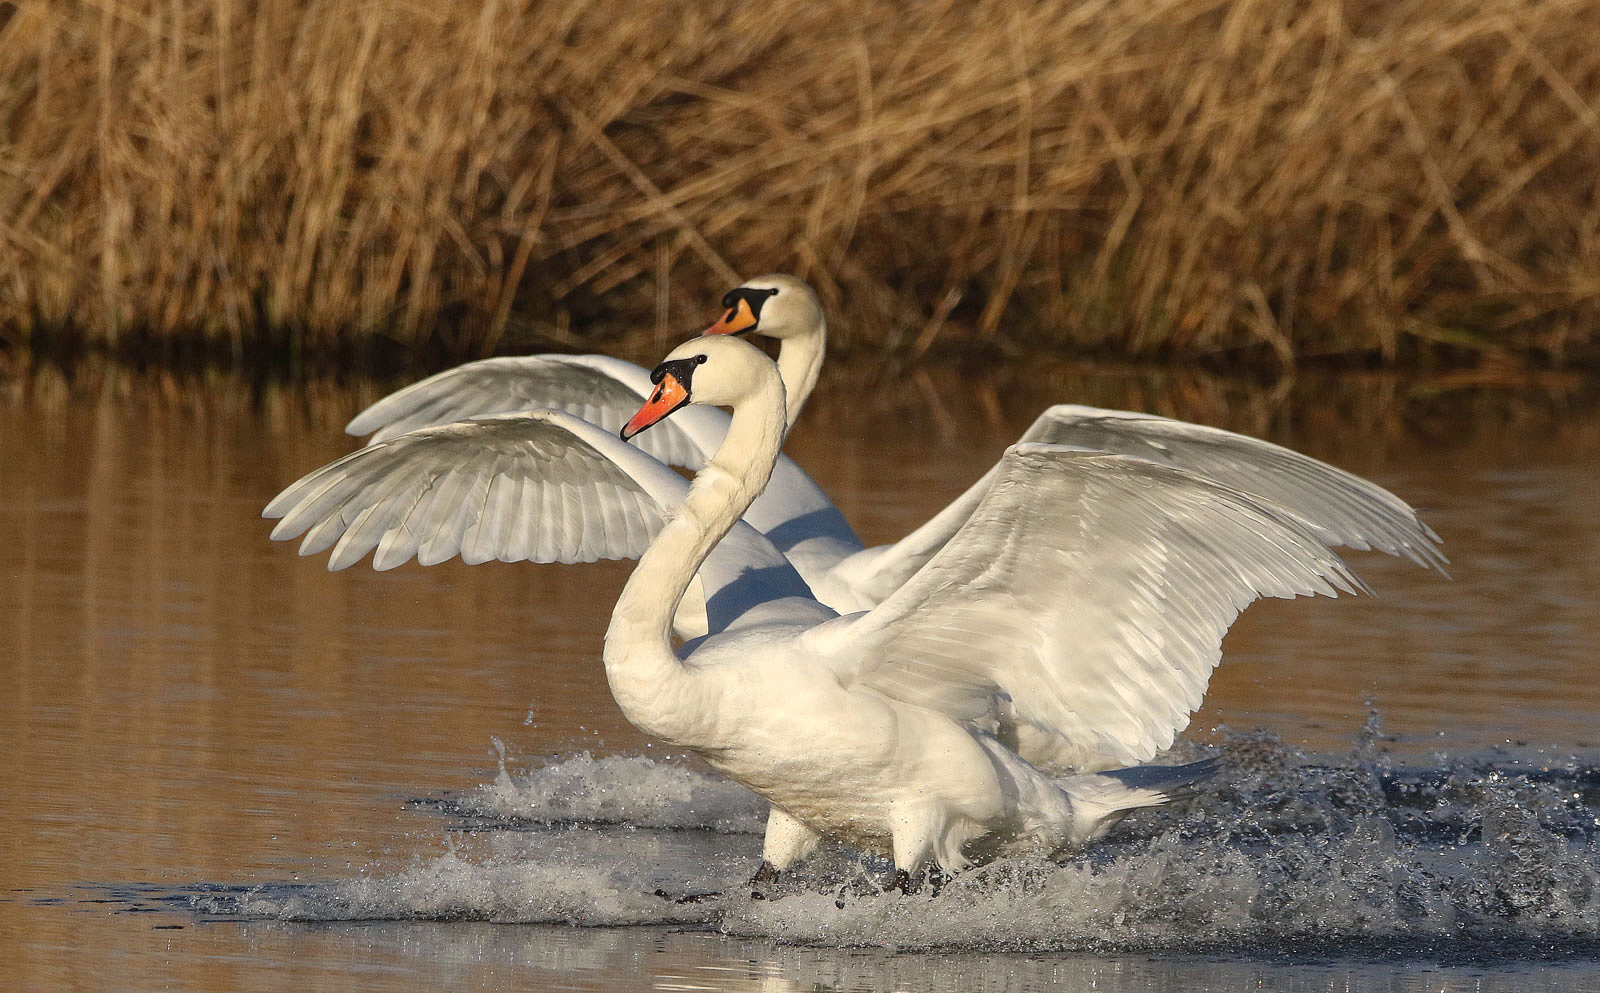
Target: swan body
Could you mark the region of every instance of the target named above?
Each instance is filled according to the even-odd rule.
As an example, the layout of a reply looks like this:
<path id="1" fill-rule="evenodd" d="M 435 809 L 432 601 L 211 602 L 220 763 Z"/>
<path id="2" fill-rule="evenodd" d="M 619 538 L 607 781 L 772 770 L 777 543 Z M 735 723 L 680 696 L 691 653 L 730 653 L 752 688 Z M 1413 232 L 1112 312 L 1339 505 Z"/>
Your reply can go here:
<path id="1" fill-rule="evenodd" d="M 828 835 L 891 856 L 902 872 L 932 865 L 950 870 L 1021 848 L 1066 853 L 1097 838 L 1128 809 L 1166 802 L 1209 774 L 1211 766 L 1110 768 L 1144 762 L 1172 742 L 1201 698 L 1229 624 L 1255 598 L 1355 592 L 1361 584 L 1316 533 L 1280 508 L 1195 473 L 1127 456 L 1042 442 L 1009 448 L 963 521 L 929 558 L 875 608 L 842 616 L 807 592 L 774 544 L 740 519 L 770 477 L 787 427 L 782 381 L 767 357 L 737 339 L 709 336 L 679 347 L 655 370 L 652 396 L 622 430 L 629 437 L 701 403 L 733 407 L 725 437 L 684 493 L 659 463 L 565 414 L 512 415 L 423 430 L 358 451 L 292 486 L 266 509 L 286 535 L 304 530 L 342 566 L 369 549 L 401 555 L 412 540 L 400 511 L 477 484 L 476 448 L 517 459 L 485 485 L 492 495 L 506 473 L 543 495 L 547 469 L 583 493 L 622 490 L 656 526 L 612 613 L 603 655 L 608 683 L 625 717 L 646 732 L 688 749 L 773 802 L 763 859 L 780 870 Z M 479 558 L 507 547 L 540 549 L 557 525 L 536 500 L 438 498 L 439 528 Z M 709 604 L 725 605 L 706 636 L 674 647 L 673 616 L 698 574 Z M 462 469 L 433 477 L 419 497 L 404 468 L 415 445 L 451 451 Z M 598 513 L 595 527 L 631 551 L 641 536 L 620 513 Z M 1047 773 L 1057 762 L 1088 770 L 1062 779 Z"/>

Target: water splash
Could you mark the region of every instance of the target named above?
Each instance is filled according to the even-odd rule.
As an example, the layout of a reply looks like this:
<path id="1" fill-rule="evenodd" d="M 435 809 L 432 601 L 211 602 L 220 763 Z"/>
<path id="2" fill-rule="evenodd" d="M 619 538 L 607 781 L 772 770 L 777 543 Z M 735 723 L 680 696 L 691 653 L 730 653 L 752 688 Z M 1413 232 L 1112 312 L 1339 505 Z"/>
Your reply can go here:
<path id="1" fill-rule="evenodd" d="M 657 760 L 641 756 L 594 756 L 587 751 L 557 758 L 514 777 L 508 772 L 504 747 L 494 740 L 500 763 L 494 782 L 466 792 L 439 797 L 427 802 L 446 814 L 478 827 L 523 827 L 535 825 L 626 825 L 638 828 L 705 830 L 720 833 L 755 833 L 764 830 L 766 807 L 759 797 L 727 779 L 690 768 L 667 757 Z"/>
<path id="2" fill-rule="evenodd" d="M 1178 808 L 1138 812 L 1086 855 L 1061 865 L 1042 859 L 1006 859 L 956 877 L 938 896 L 880 892 L 886 864 L 825 846 L 764 901 L 751 900 L 745 881 L 758 862 L 764 804 L 738 786 L 678 763 L 642 757 L 573 755 L 513 776 L 503 767 L 493 784 L 434 803 L 461 831 L 455 849 L 385 874 L 193 893 L 190 906 L 204 915 L 295 920 L 478 920 L 596 925 L 663 924 L 818 945 L 874 945 L 898 949 L 1247 951 L 1299 955 L 1422 955 L 1459 958 L 1600 955 L 1600 771 L 1591 759 L 1498 753 L 1395 765 L 1375 724 L 1346 756 L 1307 755 L 1263 734 L 1229 735 L 1222 745 L 1225 771 L 1210 791 Z M 677 903 L 675 896 L 719 893 L 698 903 Z"/>

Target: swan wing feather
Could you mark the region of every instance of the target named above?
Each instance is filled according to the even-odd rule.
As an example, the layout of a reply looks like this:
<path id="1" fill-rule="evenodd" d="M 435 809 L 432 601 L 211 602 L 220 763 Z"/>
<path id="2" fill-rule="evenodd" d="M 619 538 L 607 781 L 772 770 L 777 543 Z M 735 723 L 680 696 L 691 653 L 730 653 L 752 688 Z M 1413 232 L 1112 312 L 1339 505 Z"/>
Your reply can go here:
<path id="1" fill-rule="evenodd" d="M 632 363 L 600 354 L 497 357 L 468 363 L 431 376 L 380 399 L 352 419 L 344 430 L 353 435 L 371 434 L 369 446 L 421 428 L 504 413 L 544 409 L 563 410 L 615 434 L 653 390 L 648 371 Z M 815 482 L 787 456 L 780 456 L 770 483 L 747 512 L 744 519 L 764 533 L 809 576 L 818 577 L 863 546 L 848 523 Z M 720 444 L 727 430 L 728 414 L 711 407 L 689 407 L 634 440 L 638 446 L 664 463 L 698 470 Z M 556 492 L 541 494 L 563 511 L 567 506 Z"/>
<path id="2" fill-rule="evenodd" d="M 605 430 L 561 411 L 486 416 L 418 430 L 354 451 L 290 485 L 267 505 L 262 516 L 280 519 L 270 537 L 284 541 L 304 534 L 301 555 L 330 550 L 329 570 L 345 569 L 372 552 L 375 569 L 390 569 L 413 557 L 428 565 L 459 555 L 468 563 L 491 561 L 579 562 L 640 556 L 688 490 L 684 477 Z M 786 559 L 761 533 L 739 521 L 700 568 L 711 631 L 724 630 L 753 608 L 783 598 L 810 598 L 810 591 Z"/>
<path id="3" fill-rule="evenodd" d="M 1333 595 L 1362 589 L 1360 582 L 1316 536 L 1284 512 L 1198 474 L 1125 456 L 1045 444 L 1019 444 L 1007 450 L 979 504 L 954 536 L 900 589 L 874 609 L 813 629 L 811 647 L 833 660 L 841 681 L 976 723 L 995 719 L 1028 737 L 1019 744 L 1025 757 L 1042 765 L 1090 770 L 1143 762 L 1168 745 L 1200 703 L 1227 629 L 1243 607 L 1261 596 Z"/>
<path id="4" fill-rule="evenodd" d="M 1053 444 L 1127 455 L 1209 476 L 1281 508 L 1316 534 L 1325 544 L 1386 552 L 1443 572 L 1447 560 L 1438 549 L 1439 538 L 1404 500 L 1375 483 L 1285 447 L 1226 430 L 1148 414 L 1075 405 L 1055 405 L 1041 414 L 1019 440 L 1023 443 Z M 997 470 L 992 470 L 933 517 L 897 543 L 869 548 L 844 558 L 833 568 L 836 578 L 871 604 L 887 597 L 933 557 L 963 525 L 993 484 Z"/>
<path id="5" fill-rule="evenodd" d="M 392 551 L 374 565 L 390 569 L 413 555 L 428 565 L 459 555 L 471 563 L 493 559 L 580 562 L 638 556 L 664 520 L 662 507 L 681 499 L 685 481 L 670 469 L 579 419 L 552 410 L 522 414 L 501 414 L 419 429 L 358 450 L 311 473 L 285 489 L 264 509 L 263 516 L 281 518 L 271 535 L 279 541 L 305 534 L 301 554 L 315 554 L 333 547 L 330 569 L 346 568 L 386 542 Z"/>
<path id="6" fill-rule="evenodd" d="M 564 410 L 615 434 L 651 392 L 648 372 L 633 363 L 598 355 L 532 355 L 496 357 L 467 363 L 436 374 L 386 396 L 359 413 L 344 429 L 355 436 L 370 434 L 369 446 L 418 429 L 495 414 L 543 409 Z M 669 421 L 638 439 L 641 448 L 665 463 L 697 470 L 709 453 L 680 424 Z"/>
<path id="7" fill-rule="evenodd" d="M 1442 572 L 1446 559 L 1438 550 L 1439 538 L 1404 500 L 1377 484 L 1316 459 L 1266 441 L 1214 427 L 1147 414 L 1075 405 L 1057 405 L 1045 410 L 1023 436 L 1021 441 L 1066 445 L 1127 455 L 1178 467 L 1209 476 L 1246 493 L 1273 502 L 1303 523 L 1328 545 L 1378 550 Z"/>

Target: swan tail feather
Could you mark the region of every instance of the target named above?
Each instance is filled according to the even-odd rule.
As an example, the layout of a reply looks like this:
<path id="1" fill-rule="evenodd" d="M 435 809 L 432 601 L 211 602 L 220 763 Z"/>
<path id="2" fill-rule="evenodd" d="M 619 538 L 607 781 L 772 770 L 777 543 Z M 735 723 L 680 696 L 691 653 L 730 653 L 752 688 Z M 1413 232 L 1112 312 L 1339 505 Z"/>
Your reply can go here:
<path id="1" fill-rule="evenodd" d="M 1079 848 L 1102 837 L 1131 810 L 1162 805 L 1198 796 L 1200 785 L 1220 772 L 1220 761 L 1213 757 L 1179 766 L 1144 765 L 1070 777 L 1058 782 L 1071 801 L 1073 814 L 1072 848 Z"/>

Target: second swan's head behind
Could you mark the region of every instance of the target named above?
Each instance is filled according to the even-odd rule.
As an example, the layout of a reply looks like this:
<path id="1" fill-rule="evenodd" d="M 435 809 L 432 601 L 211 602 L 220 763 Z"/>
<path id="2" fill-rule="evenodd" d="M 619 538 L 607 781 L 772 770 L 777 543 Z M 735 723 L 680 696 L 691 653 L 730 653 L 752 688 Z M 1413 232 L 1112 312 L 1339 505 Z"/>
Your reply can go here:
<path id="1" fill-rule="evenodd" d="M 727 293 L 722 300 L 723 316 L 703 332 L 706 336 L 759 334 L 773 339 L 785 339 L 821 335 L 826 326 L 820 301 L 810 286 L 798 277 L 785 274 L 769 274 L 754 278 Z"/>
<path id="2" fill-rule="evenodd" d="M 664 419 L 680 408 L 691 403 L 718 406 L 735 406 L 777 381 L 777 373 L 772 361 L 756 347 L 732 337 L 711 336 L 693 339 L 675 348 L 652 372 L 650 377 L 654 387 L 647 401 L 620 431 L 621 439 L 627 440 Z"/>

